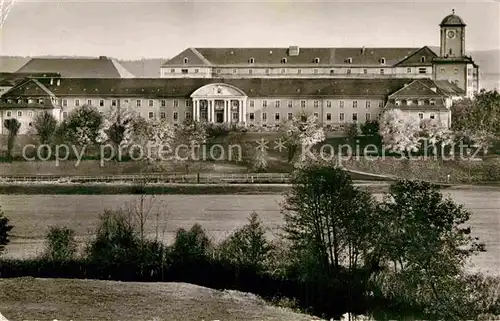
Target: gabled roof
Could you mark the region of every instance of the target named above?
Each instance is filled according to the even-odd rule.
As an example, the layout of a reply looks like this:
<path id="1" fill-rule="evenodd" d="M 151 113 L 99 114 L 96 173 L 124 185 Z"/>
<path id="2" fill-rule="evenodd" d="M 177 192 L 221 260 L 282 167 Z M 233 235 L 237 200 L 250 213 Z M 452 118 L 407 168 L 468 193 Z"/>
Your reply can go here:
<path id="1" fill-rule="evenodd" d="M 5 93 L 1 98 L 12 98 L 14 99 L 18 97 L 54 97 L 54 94 L 44 85 L 40 81 L 36 79 L 28 79 L 12 88 Z"/>
<path id="2" fill-rule="evenodd" d="M 31 77 L 37 78 L 52 77 L 56 78 L 60 77 L 60 74 L 56 73 L 0 73 L 0 86 L 13 86 L 22 82 Z"/>
<path id="3" fill-rule="evenodd" d="M 280 79 L 273 78 L 229 79 L 163 79 L 159 78 L 153 79 L 142 78 L 130 79 L 104 79 L 62 78 L 58 86 L 57 82 L 50 83 L 47 79 L 40 80 L 44 87 L 58 97 L 70 96 L 89 97 L 131 97 L 144 98 L 183 97 L 188 98 L 194 91 L 208 84 L 223 83 L 231 85 L 240 89 L 250 97 L 324 97 L 328 96 L 343 97 L 386 97 L 413 80 L 396 78 L 382 79 Z M 43 89 L 38 86 L 34 86 L 35 82 L 30 82 L 9 90 L 3 97 L 27 96 L 44 93 Z"/>
<path id="4" fill-rule="evenodd" d="M 19 73 L 59 73 L 62 77 L 73 78 L 131 78 L 135 77 L 116 61 L 105 57 L 100 57 L 98 58 L 33 58 L 16 72 Z"/>
<path id="5" fill-rule="evenodd" d="M 289 55 L 289 48 L 188 48 L 175 57 L 164 64 L 163 66 L 176 66 L 184 64 L 183 58 L 186 57 L 190 60 L 187 65 L 206 65 L 210 64 L 218 66 L 229 65 L 249 66 L 253 65 L 257 66 L 278 65 L 288 66 L 293 65 L 297 66 L 304 65 L 330 66 L 337 65 L 368 66 L 385 66 L 380 62 L 383 57 L 385 60 L 385 65 L 390 66 L 394 65 L 419 50 L 421 48 L 364 48 L 298 48 L 298 55 Z M 286 63 L 282 63 L 282 58 L 286 58 Z M 254 58 L 254 64 L 250 63 L 251 58 Z M 315 58 L 319 58 L 319 62 L 315 63 Z M 346 61 L 351 57 L 352 63 Z M 201 57 L 196 57 L 198 52 Z"/>
<path id="6" fill-rule="evenodd" d="M 424 47 L 419 50 L 418 50 L 395 65 L 398 66 L 402 67 L 409 66 L 427 66 L 432 64 L 432 60 L 439 56 L 438 55 L 428 47 L 424 45 Z M 425 58 L 424 62 L 420 61 L 423 56 Z"/>
<path id="7" fill-rule="evenodd" d="M 415 80 L 410 83 L 397 91 L 393 93 L 388 97 L 393 98 L 403 98 L 401 99 L 410 98 L 429 98 L 440 97 L 444 94 L 437 93 L 437 84 L 432 88 L 436 88 L 436 92 L 419 80 Z"/>

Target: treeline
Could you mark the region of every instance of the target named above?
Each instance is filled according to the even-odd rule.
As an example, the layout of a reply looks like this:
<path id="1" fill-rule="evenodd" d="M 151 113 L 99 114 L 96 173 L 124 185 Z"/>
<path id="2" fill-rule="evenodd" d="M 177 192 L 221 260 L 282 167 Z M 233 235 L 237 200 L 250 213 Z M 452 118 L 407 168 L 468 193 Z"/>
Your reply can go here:
<path id="1" fill-rule="evenodd" d="M 174 243 L 168 246 L 161 241 L 159 229 L 153 238 L 147 237 L 145 224 L 155 216 L 145 207 L 147 196 L 141 196 L 136 207 L 118 210 L 105 210 L 93 237 L 79 253 L 73 230 L 63 227 L 52 227 L 48 233 L 45 252 L 39 258 L 28 260 L 1 260 L 0 277 L 88 278 L 125 281 L 166 282 L 186 282 L 218 289 L 233 289 L 257 294 L 270 301 L 287 305 L 318 316 L 337 319 L 346 312 L 368 315 L 378 320 L 400 320 L 409 316 L 422 320 L 471 320 L 500 315 L 500 283 L 497 278 L 468 272 L 465 267 L 471 255 L 486 250 L 467 225 L 471 213 L 442 195 L 436 188 L 425 182 L 401 181 L 392 185 L 384 200 L 378 201 L 370 194 L 355 187 L 345 171 L 325 164 L 307 163 L 294 172 L 292 188 L 286 195 L 282 208 L 285 224 L 276 240 L 270 241 L 265 237 L 266 229 L 256 213 L 252 214 L 245 225 L 218 244 L 213 243 L 197 223 L 190 230 L 178 229 Z M 2 215 L 0 238 L 2 245 L 8 242 L 9 223 Z"/>

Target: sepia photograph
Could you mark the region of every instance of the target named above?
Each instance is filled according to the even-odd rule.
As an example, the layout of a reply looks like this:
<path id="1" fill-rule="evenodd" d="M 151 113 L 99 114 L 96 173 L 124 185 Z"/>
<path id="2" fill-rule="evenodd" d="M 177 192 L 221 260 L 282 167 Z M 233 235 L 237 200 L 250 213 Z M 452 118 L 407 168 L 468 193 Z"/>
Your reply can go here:
<path id="1" fill-rule="evenodd" d="M 500 320 L 500 0 L 356 0 L 197 1 L 191 0 L 0 0 L 0 321 L 335 321 Z"/>

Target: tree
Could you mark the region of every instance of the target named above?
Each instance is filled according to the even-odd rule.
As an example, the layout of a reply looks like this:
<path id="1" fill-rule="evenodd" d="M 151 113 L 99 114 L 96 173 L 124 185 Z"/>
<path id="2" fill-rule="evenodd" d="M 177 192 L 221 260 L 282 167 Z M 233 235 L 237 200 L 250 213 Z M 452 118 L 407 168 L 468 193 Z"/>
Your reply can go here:
<path id="1" fill-rule="evenodd" d="M 360 129 L 359 124 L 355 123 L 353 123 L 348 125 L 345 131 L 345 136 L 348 143 L 354 148 L 354 144 L 357 136 L 359 136 L 360 132 Z"/>
<path id="2" fill-rule="evenodd" d="M 44 113 L 36 115 L 33 122 L 33 127 L 35 128 L 40 144 L 50 144 L 56 131 L 57 127 L 57 121 L 53 115 L 45 111 Z"/>
<path id="3" fill-rule="evenodd" d="M 201 155 L 202 148 L 207 141 L 208 136 L 206 126 L 204 123 L 193 121 L 187 121 L 176 128 L 175 135 L 175 140 L 176 147 L 174 156 L 176 161 L 182 163 L 187 173 L 189 173 L 192 164 L 199 161 L 204 160 L 207 155 Z M 201 170 L 199 166 L 197 170 Z"/>
<path id="4" fill-rule="evenodd" d="M 103 123 L 103 117 L 97 109 L 97 108 L 86 105 L 84 105 L 73 110 L 63 122 L 60 128 L 61 133 L 69 142 L 78 146 L 86 147 L 86 146 L 98 143 L 101 132 L 101 128 Z"/>
<path id="5" fill-rule="evenodd" d="M 360 130 L 361 128 L 361 132 L 363 135 L 370 136 L 376 135 L 379 133 L 380 125 L 379 127 L 379 122 L 376 120 L 370 120 L 372 121 L 367 121 L 361 125 Z"/>
<path id="6" fill-rule="evenodd" d="M 257 149 L 253 155 L 252 163 L 252 167 L 253 171 L 258 172 L 264 172 L 267 170 L 268 166 L 268 162 L 267 157 L 268 159 L 268 153 L 266 149 L 264 148 L 257 148 Z"/>
<path id="7" fill-rule="evenodd" d="M 77 243 L 75 239 L 75 231 L 66 227 L 51 227 L 46 236 L 46 246 L 44 255 L 48 260 L 55 261 L 68 261 L 74 259 L 76 255 L 77 249 Z"/>
<path id="8" fill-rule="evenodd" d="M 484 245 L 480 244 L 471 234 L 471 229 L 467 224 L 471 214 L 460 205 L 455 204 L 450 198 L 444 198 L 436 187 L 427 182 L 411 181 L 400 181 L 391 186 L 390 190 L 379 207 L 381 220 L 379 227 L 381 232 L 376 243 L 376 251 L 380 265 L 385 269 L 377 275 L 384 297 L 406 302 L 415 307 L 422 307 L 427 316 L 448 319 L 465 319 L 471 317 L 465 309 L 470 306 L 467 300 L 468 294 L 464 292 L 467 284 L 463 282 L 464 267 L 471 255 L 484 250 Z"/>
<path id="9" fill-rule="evenodd" d="M 104 116 L 101 128 L 99 132 L 98 142 L 102 144 L 105 143 L 111 144 L 116 150 L 121 150 L 126 146 L 123 146 L 133 138 L 131 136 L 133 133 L 132 129 L 134 120 L 139 118 L 139 115 L 133 110 L 124 106 L 118 107 L 113 105 Z"/>
<path id="10" fill-rule="evenodd" d="M 490 147 L 493 141 L 500 139 L 500 95 L 497 90 L 487 91 L 483 89 L 476 95 L 474 100 L 466 99 L 455 102 L 451 107 L 452 117 L 452 129 L 461 135 L 469 138 L 478 146 L 484 148 Z"/>
<path id="11" fill-rule="evenodd" d="M 280 131 L 281 133 L 280 138 L 287 149 L 288 153 L 288 162 L 291 162 L 296 154 L 297 150 L 302 146 L 310 146 L 315 145 L 325 140 L 325 134 L 323 128 L 320 127 L 316 117 L 302 113 L 285 122 L 280 127 Z"/>
<path id="12" fill-rule="evenodd" d="M 10 242 L 9 237 L 10 231 L 12 230 L 13 226 L 9 224 L 9 219 L 5 216 L 4 212 L 3 212 L 0 207 L 0 255 L 1 255 L 6 245 Z"/>
<path id="13" fill-rule="evenodd" d="M 9 118 L 11 119 L 5 119 L 4 122 L 4 127 L 9 131 L 8 138 L 7 148 L 8 150 L 8 155 L 9 159 L 13 159 L 14 155 L 13 151 L 15 143 L 15 140 L 18 134 L 21 124 L 18 120 L 14 118 Z"/>
<path id="14" fill-rule="evenodd" d="M 426 119 L 420 122 L 420 126 L 421 130 L 419 135 L 421 140 L 422 140 L 427 144 L 434 149 L 435 155 L 437 151 L 437 146 L 441 146 L 441 148 L 448 146 L 453 143 L 454 136 L 451 130 L 443 123 L 437 120 L 433 119 Z"/>
<path id="15" fill-rule="evenodd" d="M 389 149 L 391 151 L 407 155 L 411 152 L 414 152 L 418 150 L 419 142 L 420 138 L 418 134 L 420 130 L 417 122 L 413 117 L 406 115 L 399 109 L 392 109 L 384 112 L 380 119 L 380 133 L 385 148 Z"/>
<path id="16" fill-rule="evenodd" d="M 370 195 L 355 188 L 348 173 L 338 167 L 311 164 L 298 170 L 293 174 L 292 183 L 292 189 L 286 196 L 283 204 L 284 224 L 284 236 L 291 244 L 299 264 L 306 267 L 301 273 L 306 277 L 316 279 L 323 277 L 328 278 L 334 272 L 346 268 L 351 271 L 364 266 L 364 259 L 370 256 L 373 240 L 377 238 L 372 235 L 374 230 L 371 225 L 378 221 L 374 219 L 374 200 Z"/>

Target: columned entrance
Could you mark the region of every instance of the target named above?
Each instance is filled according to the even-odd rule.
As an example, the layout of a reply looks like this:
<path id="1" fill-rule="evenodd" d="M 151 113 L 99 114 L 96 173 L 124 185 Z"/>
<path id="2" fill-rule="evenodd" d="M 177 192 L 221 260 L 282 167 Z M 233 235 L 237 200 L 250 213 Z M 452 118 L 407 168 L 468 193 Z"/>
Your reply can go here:
<path id="1" fill-rule="evenodd" d="M 247 97 L 245 93 L 236 87 L 226 84 L 209 84 L 197 89 L 191 96 L 193 103 L 193 120 L 214 123 L 239 124 L 246 124 L 246 105 Z"/>

